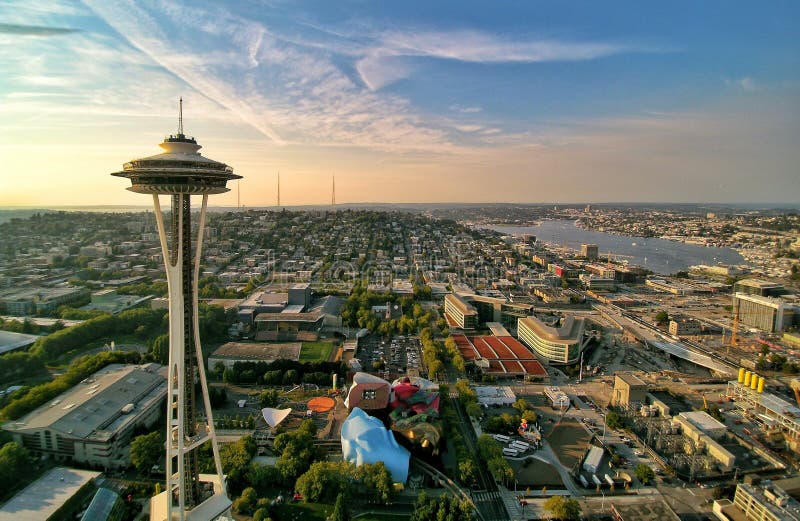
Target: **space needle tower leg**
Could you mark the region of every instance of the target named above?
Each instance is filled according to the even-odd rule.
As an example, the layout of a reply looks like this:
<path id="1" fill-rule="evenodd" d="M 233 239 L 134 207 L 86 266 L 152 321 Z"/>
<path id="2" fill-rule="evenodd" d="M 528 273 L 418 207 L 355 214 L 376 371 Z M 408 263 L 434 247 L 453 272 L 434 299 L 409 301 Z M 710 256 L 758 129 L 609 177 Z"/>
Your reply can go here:
<path id="1" fill-rule="evenodd" d="M 196 250 L 192 259 L 191 236 L 191 207 L 189 194 L 172 194 L 171 237 L 167 236 L 158 196 L 154 194 L 154 208 L 165 263 L 169 296 L 170 326 L 169 330 L 168 405 L 167 425 L 168 431 L 166 467 L 167 473 L 167 490 L 177 491 L 178 505 L 168 499 L 169 519 L 172 519 L 172 512 L 177 505 L 178 519 L 184 520 L 186 511 L 195 507 L 203 501 L 199 472 L 198 448 L 202 442 L 210 440 L 218 479 L 224 495 L 224 484 L 218 447 L 216 442 L 211 409 L 199 335 L 199 319 L 197 293 L 203 233 L 208 196 L 204 194 L 199 221 Z M 205 425 L 199 423 L 195 404 L 195 376 L 199 377 L 206 421 Z"/>

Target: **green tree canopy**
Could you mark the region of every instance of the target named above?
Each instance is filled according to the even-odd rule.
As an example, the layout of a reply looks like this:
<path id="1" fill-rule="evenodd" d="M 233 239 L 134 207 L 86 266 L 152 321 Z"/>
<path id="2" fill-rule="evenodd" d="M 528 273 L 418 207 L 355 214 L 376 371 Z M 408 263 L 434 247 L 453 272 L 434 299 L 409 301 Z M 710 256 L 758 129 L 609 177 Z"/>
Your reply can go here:
<path id="1" fill-rule="evenodd" d="M 331 521 L 350 521 L 351 517 L 348 509 L 345 494 L 339 493 L 336 498 L 334 509 L 332 514 Z"/>
<path id="2" fill-rule="evenodd" d="M 640 464 L 635 467 L 635 474 L 637 478 L 641 483 L 646 485 L 650 483 L 655 477 L 655 473 L 651 467 L 645 464 Z"/>
<path id="3" fill-rule="evenodd" d="M 580 519 L 581 513 L 580 505 L 577 500 L 570 498 L 565 498 L 561 496 L 552 496 L 545 501 L 543 506 L 550 514 L 555 519 L 566 521 L 571 521 Z"/>
<path id="4" fill-rule="evenodd" d="M 148 434 L 137 436 L 131 443 L 130 448 L 131 462 L 136 469 L 141 473 L 147 473 L 152 467 L 160 462 L 165 453 L 164 441 L 160 432 L 155 431 Z"/>

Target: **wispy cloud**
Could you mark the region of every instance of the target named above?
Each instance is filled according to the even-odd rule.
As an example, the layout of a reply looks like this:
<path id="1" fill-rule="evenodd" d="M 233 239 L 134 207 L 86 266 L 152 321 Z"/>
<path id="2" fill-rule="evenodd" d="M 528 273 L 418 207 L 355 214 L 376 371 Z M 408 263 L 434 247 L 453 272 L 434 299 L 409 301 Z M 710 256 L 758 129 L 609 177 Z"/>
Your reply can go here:
<path id="1" fill-rule="evenodd" d="M 286 41 L 264 24 L 240 17 L 219 8 L 190 8 L 174 3 L 158 5 L 158 16 L 138 5 L 114 5 L 94 0 L 87 0 L 87 4 L 133 46 L 202 94 L 234 114 L 247 124 L 278 144 L 302 143 L 323 146 L 362 146 L 383 149 L 435 149 L 444 151 L 452 147 L 444 130 L 425 125 L 406 100 L 395 96 L 378 95 L 353 80 L 332 57 L 331 50 L 297 45 Z"/>
<path id="2" fill-rule="evenodd" d="M 458 31 L 391 31 L 380 36 L 386 54 L 432 57 L 478 63 L 577 61 L 594 59 L 624 52 L 641 51 L 645 48 L 602 42 L 577 42 L 553 39 L 521 38 L 512 39 L 480 31 L 468 30 Z"/>
<path id="3" fill-rule="evenodd" d="M 455 104 L 450 106 L 449 109 L 453 111 L 465 114 L 472 114 L 481 112 L 482 108 L 478 106 L 463 106 Z"/>
<path id="4" fill-rule="evenodd" d="M 732 78 L 723 78 L 723 82 L 728 86 L 738 88 L 746 92 L 753 92 L 757 90 L 758 86 L 755 80 L 748 76 L 744 76 L 746 77 L 730 79 Z"/>
<path id="5" fill-rule="evenodd" d="M 385 74 L 386 67 L 381 66 L 381 60 L 387 61 L 402 57 L 431 58 L 483 64 L 516 63 L 526 63 L 592 60 L 622 53 L 639 52 L 663 52 L 664 49 L 635 45 L 590 41 L 574 41 L 551 38 L 512 38 L 475 30 L 455 30 L 443 31 L 421 30 L 395 31 L 374 34 L 376 46 L 370 50 L 370 56 L 358 63 L 358 70 L 364 82 L 369 86 L 375 85 L 380 88 L 409 74 L 412 69 L 408 66 L 390 75 Z"/>

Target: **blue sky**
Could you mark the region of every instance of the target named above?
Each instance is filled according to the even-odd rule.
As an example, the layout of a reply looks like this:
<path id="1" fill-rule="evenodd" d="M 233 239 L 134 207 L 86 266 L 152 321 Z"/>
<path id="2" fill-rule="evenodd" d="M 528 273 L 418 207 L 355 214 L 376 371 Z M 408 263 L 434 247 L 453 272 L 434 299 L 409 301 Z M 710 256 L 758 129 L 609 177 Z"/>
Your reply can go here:
<path id="1" fill-rule="evenodd" d="M 330 176 L 336 175 L 337 201 L 605 202 L 610 201 L 795 202 L 800 198 L 798 137 L 800 131 L 800 37 L 796 27 L 800 8 L 796 2 L 626 2 L 212 2 L 87 0 L 83 2 L 9 1 L 0 6 L 0 155 L 16 176 L 0 175 L 0 205 L 147 204 L 107 174 L 131 158 L 153 154 L 163 134 L 174 132 L 177 97 L 184 96 L 187 132 L 196 135 L 208 156 L 232 165 L 245 178 L 241 183 L 242 201 L 249 206 L 274 204 L 277 172 L 281 171 L 283 204 L 310 204 L 330 201 Z M 212 204 L 235 204 L 235 192 L 212 199 Z"/>

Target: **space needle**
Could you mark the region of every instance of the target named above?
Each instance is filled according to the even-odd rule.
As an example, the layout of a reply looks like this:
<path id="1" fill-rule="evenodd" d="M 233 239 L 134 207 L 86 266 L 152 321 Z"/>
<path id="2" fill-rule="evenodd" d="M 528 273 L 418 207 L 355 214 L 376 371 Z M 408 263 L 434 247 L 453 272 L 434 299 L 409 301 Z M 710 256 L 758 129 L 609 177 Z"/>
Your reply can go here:
<path id="1" fill-rule="evenodd" d="M 151 521 L 195 520 L 210 521 L 229 511 L 231 502 L 227 496 L 213 421 L 199 335 L 197 290 L 208 196 L 229 191 L 225 184 L 230 180 L 240 179 L 228 165 L 203 157 L 198 151 L 201 147 L 194 138 L 184 135 L 181 98 L 177 134 L 165 137 L 160 146 L 165 152 L 125 163 L 122 171 L 110 175 L 131 179 L 130 191 L 152 195 L 157 225 L 166 271 L 169 301 L 169 353 L 167 405 L 166 490 L 151 500 Z M 211 443 L 217 475 L 200 475 L 198 451 L 205 442 Z M 196 247 L 193 251 L 191 195 L 202 195 L 202 201 L 196 231 Z M 171 209 L 167 230 L 159 199 L 160 194 L 170 196 Z M 205 419 L 197 414 L 196 380 L 200 383 Z"/>

